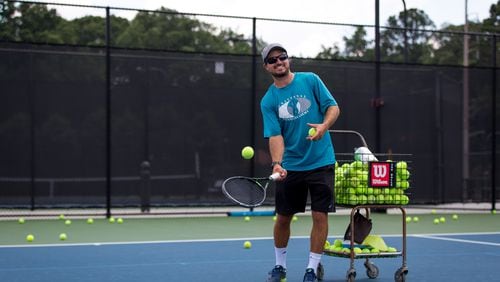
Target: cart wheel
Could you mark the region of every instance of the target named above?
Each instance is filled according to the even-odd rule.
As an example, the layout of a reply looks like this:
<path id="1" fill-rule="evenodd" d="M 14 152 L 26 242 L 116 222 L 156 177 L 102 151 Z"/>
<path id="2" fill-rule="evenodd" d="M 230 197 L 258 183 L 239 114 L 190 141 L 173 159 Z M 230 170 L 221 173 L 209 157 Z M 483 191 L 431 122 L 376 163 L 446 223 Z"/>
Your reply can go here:
<path id="1" fill-rule="evenodd" d="M 406 280 L 406 276 L 408 272 L 409 271 L 405 268 L 401 267 L 395 272 L 394 276 L 395 282 L 405 282 Z"/>
<path id="2" fill-rule="evenodd" d="M 319 263 L 316 271 L 316 275 L 318 280 L 323 280 L 324 274 L 324 268 L 322 264 L 320 263 Z"/>
<path id="3" fill-rule="evenodd" d="M 355 280 L 356 275 L 356 271 L 354 269 L 350 269 L 350 271 L 349 269 L 346 276 L 347 282 L 354 282 Z"/>
<path id="4" fill-rule="evenodd" d="M 374 264 L 368 261 L 367 260 L 364 264 L 366 268 L 366 272 L 367 276 L 371 279 L 373 279 L 377 278 L 379 274 L 379 270 L 377 266 Z"/>

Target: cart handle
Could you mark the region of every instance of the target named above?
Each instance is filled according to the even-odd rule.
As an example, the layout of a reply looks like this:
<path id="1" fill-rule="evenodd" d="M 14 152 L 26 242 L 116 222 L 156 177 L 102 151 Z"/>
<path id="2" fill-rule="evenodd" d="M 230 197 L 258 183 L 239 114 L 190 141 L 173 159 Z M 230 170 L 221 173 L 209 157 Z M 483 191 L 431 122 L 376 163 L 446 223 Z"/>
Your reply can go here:
<path id="1" fill-rule="evenodd" d="M 362 143 L 364 147 L 368 147 L 368 146 L 364 138 L 361 133 L 358 132 L 353 130 L 329 130 L 330 134 L 331 133 L 339 134 L 337 133 L 344 134 L 352 134 L 356 135 L 360 138 Z"/>

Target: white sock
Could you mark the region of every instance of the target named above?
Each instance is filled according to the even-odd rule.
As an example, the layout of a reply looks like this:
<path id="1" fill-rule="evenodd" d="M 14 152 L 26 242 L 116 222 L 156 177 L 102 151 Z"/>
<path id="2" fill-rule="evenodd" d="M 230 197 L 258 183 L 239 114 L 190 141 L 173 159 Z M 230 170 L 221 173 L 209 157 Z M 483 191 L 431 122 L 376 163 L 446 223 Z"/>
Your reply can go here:
<path id="1" fill-rule="evenodd" d="M 309 262 L 307 268 L 312 268 L 316 274 L 317 269 L 321 259 L 322 254 L 318 254 L 316 253 L 310 252 L 309 257 Z"/>
<path id="2" fill-rule="evenodd" d="M 286 262 L 287 248 L 279 248 L 275 247 L 275 251 L 276 265 L 280 265 L 284 268 L 286 269 Z"/>

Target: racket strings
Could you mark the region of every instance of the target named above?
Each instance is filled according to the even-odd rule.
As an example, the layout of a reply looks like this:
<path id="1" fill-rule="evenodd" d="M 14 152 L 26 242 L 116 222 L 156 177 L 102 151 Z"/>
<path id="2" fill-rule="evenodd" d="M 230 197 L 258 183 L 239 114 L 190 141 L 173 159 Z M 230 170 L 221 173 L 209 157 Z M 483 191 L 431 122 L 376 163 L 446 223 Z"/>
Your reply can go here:
<path id="1" fill-rule="evenodd" d="M 252 180 L 243 178 L 235 178 L 226 182 L 224 188 L 225 192 L 232 198 L 236 201 L 243 205 L 252 206 L 260 204 L 264 200 L 266 196 L 265 189 L 258 183 Z"/>

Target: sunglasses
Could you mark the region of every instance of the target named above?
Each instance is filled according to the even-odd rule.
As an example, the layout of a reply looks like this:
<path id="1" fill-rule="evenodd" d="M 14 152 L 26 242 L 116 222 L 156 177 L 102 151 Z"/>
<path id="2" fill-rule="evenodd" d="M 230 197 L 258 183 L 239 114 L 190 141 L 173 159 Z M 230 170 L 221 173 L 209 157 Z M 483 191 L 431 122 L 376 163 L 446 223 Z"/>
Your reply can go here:
<path id="1" fill-rule="evenodd" d="M 281 55 L 274 57 L 267 58 L 266 61 L 267 64 L 275 64 L 278 60 L 279 59 L 280 61 L 284 61 L 288 59 L 288 55 L 286 53 L 282 53 Z"/>

